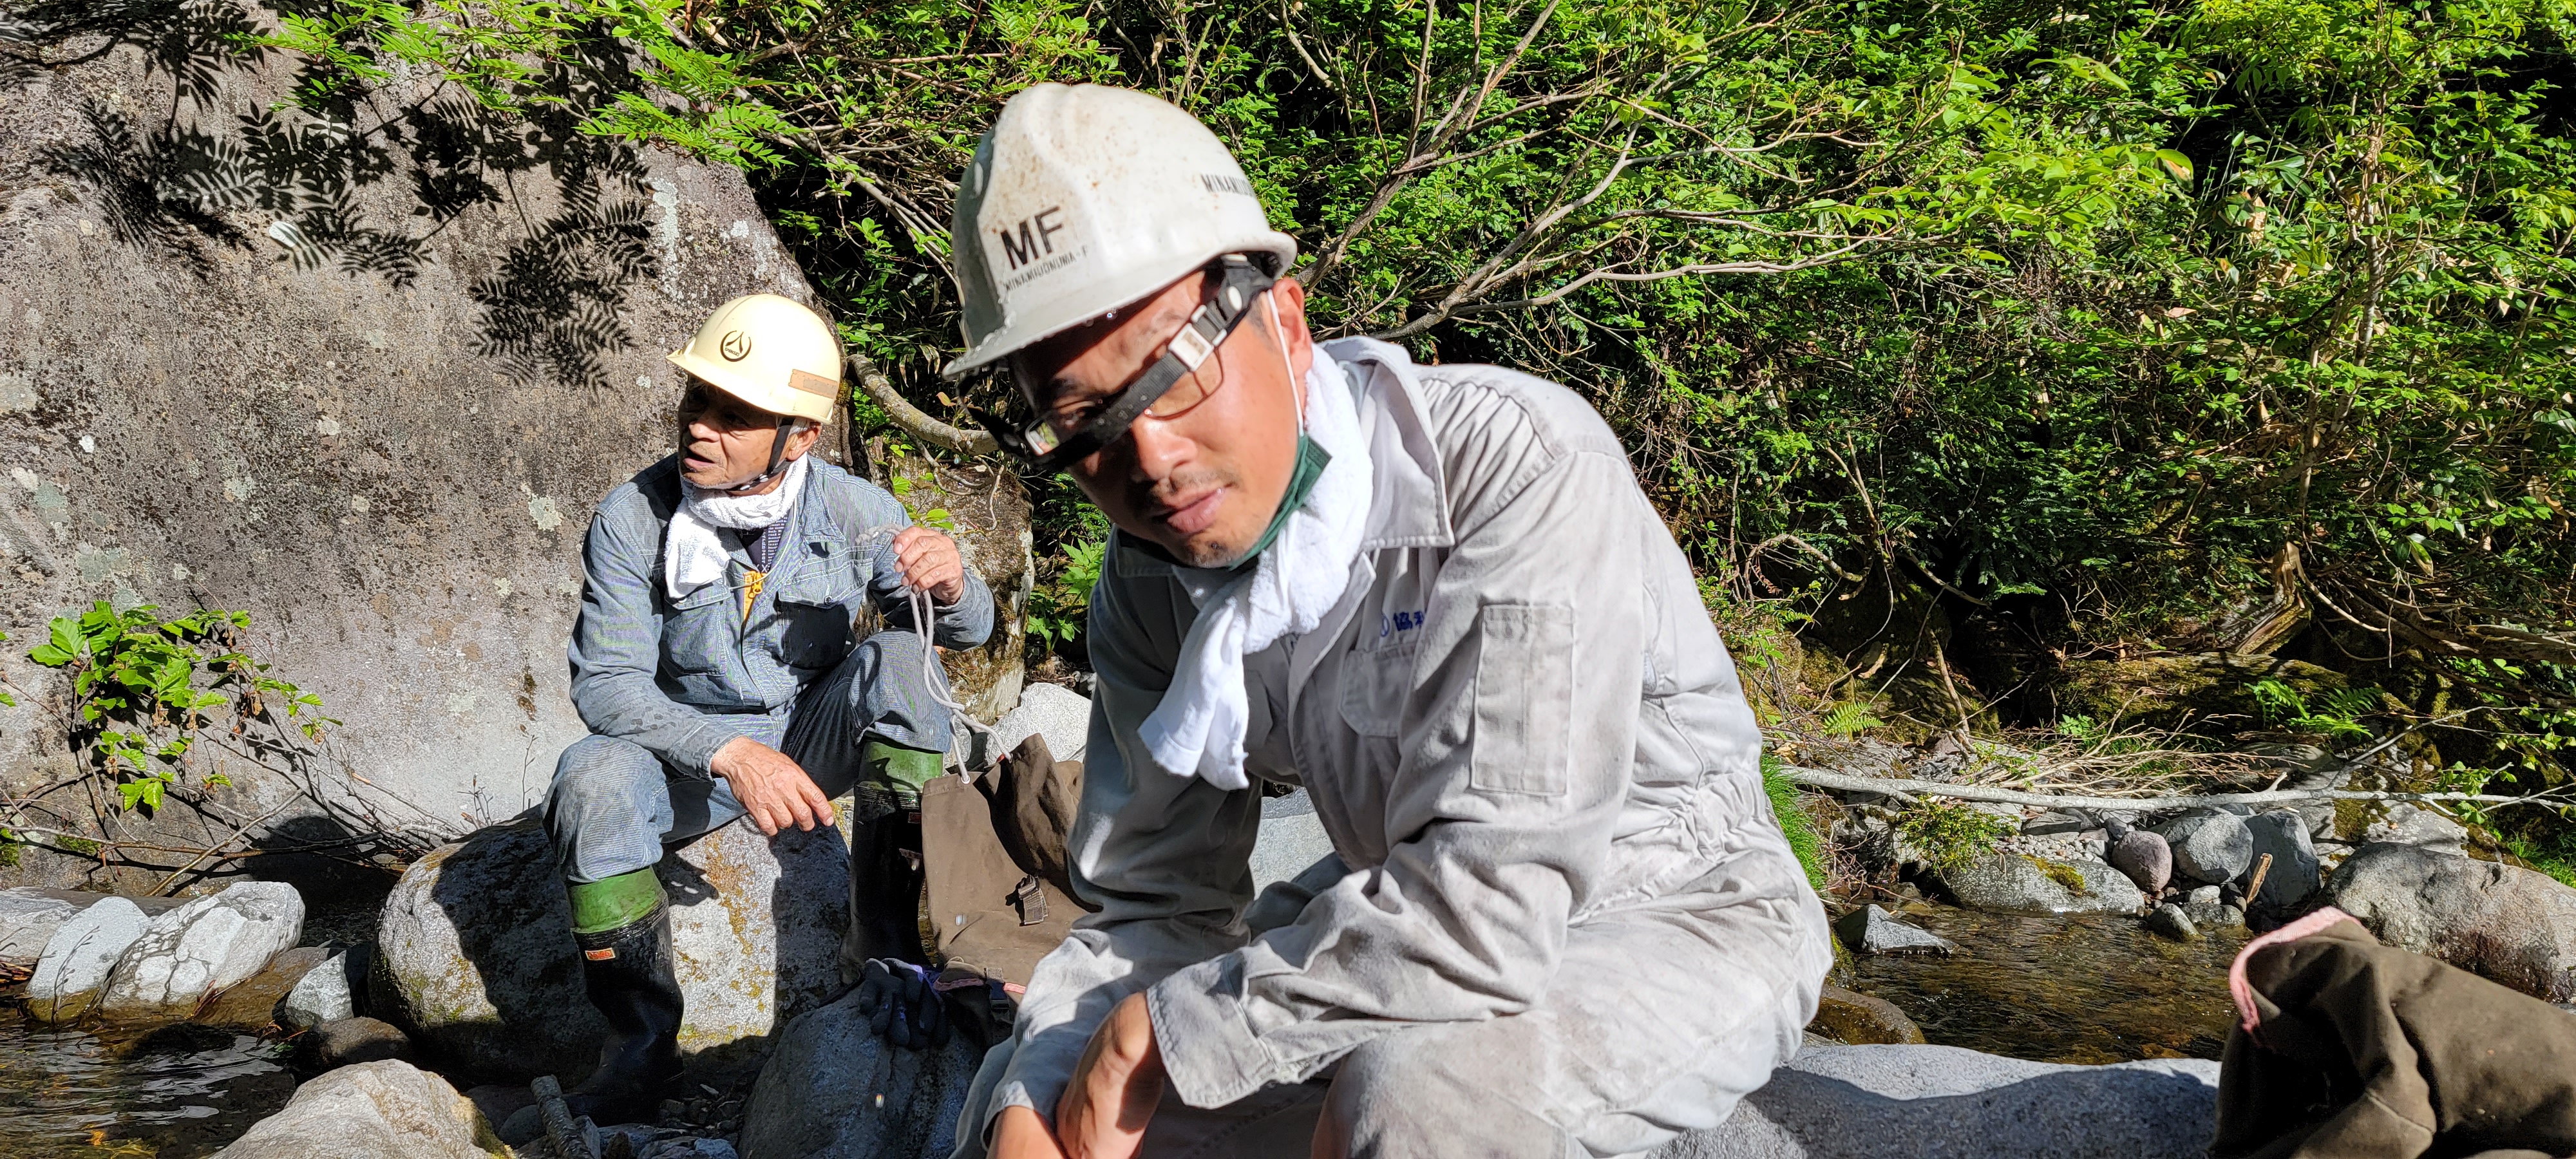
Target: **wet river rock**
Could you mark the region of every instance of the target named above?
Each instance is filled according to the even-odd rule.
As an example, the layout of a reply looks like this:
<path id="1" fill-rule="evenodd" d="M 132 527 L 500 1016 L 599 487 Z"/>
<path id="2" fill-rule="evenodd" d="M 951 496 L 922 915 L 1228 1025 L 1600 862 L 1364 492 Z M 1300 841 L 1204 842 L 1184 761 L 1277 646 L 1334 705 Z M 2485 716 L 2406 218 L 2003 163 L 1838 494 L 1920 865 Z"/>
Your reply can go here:
<path id="1" fill-rule="evenodd" d="M 2147 895 L 2159 894 L 2171 881 L 2173 869 L 2173 853 L 2163 836 L 2150 831 L 2132 829 L 2126 832 L 2109 846 L 2106 861 L 2125 875 Z"/>
<path id="2" fill-rule="evenodd" d="M 300 895 L 289 884 L 242 880 L 213 895 L 192 901 L 155 918 L 143 935 L 120 958 L 98 1003 L 101 1013 L 116 1018 L 185 1017 L 194 1012 L 205 997 L 257 976 L 277 954 L 295 945 L 301 937 L 304 909 Z"/>
<path id="3" fill-rule="evenodd" d="M 26 1006 L 31 1015 L 46 1021 L 68 1021 L 90 1010 L 123 954 L 142 937 L 153 921 L 133 901 L 120 897 L 109 897 L 94 904 L 57 927 L 47 943 L 26 988 Z"/>
<path id="4" fill-rule="evenodd" d="M 2260 896 L 2248 900 L 2248 905 L 2257 905 L 2273 912 L 2287 912 L 2301 905 L 2322 886 L 2321 863 L 2311 839 L 2305 818 L 2294 810 L 2274 810 L 2248 819 L 2244 822 L 2253 838 L 2253 851 L 2257 865 L 2266 854 L 2272 859 L 2263 879 Z"/>
<path id="5" fill-rule="evenodd" d="M 1874 903 L 1834 920 L 1833 930 L 1849 949 L 1856 953 L 1881 954 L 1925 954 L 1950 955 L 1959 951 L 1956 944 L 1941 936 L 1897 920 Z"/>
<path id="6" fill-rule="evenodd" d="M 1964 906 L 1988 911 L 2046 913 L 2101 912 L 2133 913 L 2144 905 L 2144 895 L 2127 877 L 2107 864 L 2089 861 L 2047 862 L 2017 854 L 2001 853 L 1979 857 L 1962 866 L 1940 871 L 1941 881 Z"/>
<path id="7" fill-rule="evenodd" d="M 2238 879 L 2254 861 L 2254 838 L 2241 816 L 2220 809 L 2197 809 L 2156 827 L 2171 848 L 2177 876 L 2199 884 L 2222 884 Z"/>
<path id="8" fill-rule="evenodd" d="M 2576 890 L 2531 870 L 2440 853 L 2415 845 L 2384 843 L 2364 846 L 2341 866 L 2324 888 L 2322 901 L 2358 918 L 2382 943 L 2433 956 L 2504 985 L 2555 1003 L 2576 999 Z"/>
<path id="9" fill-rule="evenodd" d="M 419 1046 L 476 1076 L 519 1081 L 553 1072 L 569 1087 L 591 1070 L 608 1027 L 588 1001 L 564 890 L 544 835 L 531 819 L 480 831 L 413 864 L 386 899 L 368 989 L 368 1009 L 410 1032 Z M 847 922 L 848 850 L 836 829 L 781 833 L 774 841 L 738 821 L 667 855 L 658 869 L 671 903 L 677 972 L 687 1008 L 679 1045 L 693 1065 L 729 1066 L 764 1054 L 774 1031 L 842 992 L 836 956 Z"/>
<path id="10" fill-rule="evenodd" d="M 967 1034 L 953 1032 L 946 1043 L 923 1050 L 894 1049 L 874 1034 L 854 992 L 793 1022 L 759 1079 L 745 1108 L 744 1129 L 737 1143 L 743 1159 L 875 1159 L 946 1155 L 951 1150 L 967 1091 L 984 1053 Z"/>
<path id="11" fill-rule="evenodd" d="M 474 1105 L 439 1077 L 402 1062 L 387 1060 L 342 1067 L 302 1085 L 284 1109 L 259 1123 L 214 1159 L 486 1159 L 510 1154 Z"/>

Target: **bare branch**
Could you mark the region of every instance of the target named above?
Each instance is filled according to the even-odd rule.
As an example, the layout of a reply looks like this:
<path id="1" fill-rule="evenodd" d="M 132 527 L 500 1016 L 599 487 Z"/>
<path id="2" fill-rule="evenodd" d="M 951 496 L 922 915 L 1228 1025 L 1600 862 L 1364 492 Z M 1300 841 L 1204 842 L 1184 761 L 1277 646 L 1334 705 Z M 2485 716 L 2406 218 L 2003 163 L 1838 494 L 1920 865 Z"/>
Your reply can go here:
<path id="1" fill-rule="evenodd" d="M 853 381 L 869 398 L 885 410 L 897 426 L 912 435 L 950 452 L 979 456 L 997 454 L 1000 449 L 998 442 L 987 432 L 964 430 L 941 421 L 920 410 L 904 398 L 866 355 L 852 352 L 847 359 Z"/>

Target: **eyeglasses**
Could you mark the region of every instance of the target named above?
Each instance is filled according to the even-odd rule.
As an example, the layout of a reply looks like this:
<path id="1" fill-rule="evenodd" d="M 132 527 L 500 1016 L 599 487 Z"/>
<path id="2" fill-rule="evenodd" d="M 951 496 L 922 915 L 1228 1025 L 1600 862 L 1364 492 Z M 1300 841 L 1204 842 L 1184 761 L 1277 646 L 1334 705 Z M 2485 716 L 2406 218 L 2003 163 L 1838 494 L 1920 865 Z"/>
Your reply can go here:
<path id="1" fill-rule="evenodd" d="M 974 414 L 1003 448 L 1039 473 L 1057 471 L 1119 441 L 1139 417 L 1175 418 L 1198 406 L 1224 384 L 1220 375 L 1196 373 L 1251 312 L 1251 305 L 1275 280 L 1240 255 L 1227 255 L 1214 268 L 1221 282 L 1213 298 L 1199 307 L 1167 343 L 1163 354 L 1103 405 L 1076 411 L 1055 411 L 1034 422 L 1018 422 L 979 407 Z"/>

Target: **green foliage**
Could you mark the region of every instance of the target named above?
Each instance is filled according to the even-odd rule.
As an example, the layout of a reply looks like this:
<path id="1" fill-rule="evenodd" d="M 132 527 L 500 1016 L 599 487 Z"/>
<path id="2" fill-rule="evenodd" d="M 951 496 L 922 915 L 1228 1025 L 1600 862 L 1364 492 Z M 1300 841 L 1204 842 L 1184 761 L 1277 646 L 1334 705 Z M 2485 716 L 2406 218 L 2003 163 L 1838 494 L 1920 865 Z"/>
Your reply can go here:
<path id="1" fill-rule="evenodd" d="M 2562 830 L 2550 836 L 2545 843 L 2522 837 L 2508 837 L 2500 841 L 2505 851 L 2535 870 L 2546 874 L 2565 885 L 2576 888 L 2576 834 Z"/>
<path id="2" fill-rule="evenodd" d="M 1784 765 L 1767 750 L 1761 757 L 1761 766 L 1766 793 L 1785 836 L 1812 888 L 1820 892 L 1826 890 L 1828 882 L 1824 842 L 1815 822 L 1802 805 L 1799 786 L 1787 776 Z"/>
<path id="3" fill-rule="evenodd" d="M 1099 577 L 1107 540 L 1098 539 L 1069 544 L 1064 548 L 1053 579 L 1033 589 L 1026 614 L 1027 632 L 1045 645 L 1062 645 L 1078 635 L 1085 621 L 1089 596 Z"/>
<path id="4" fill-rule="evenodd" d="M 187 758 L 214 720 L 208 711 L 230 707 L 235 734 L 256 720 L 314 741 L 337 720 L 321 715 L 319 697 L 266 674 L 269 667 L 236 648 L 237 633 L 249 625 L 248 613 L 208 609 L 164 619 L 151 604 L 120 612 L 102 600 L 84 613 L 51 620 L 48 641 L 29 652 L 31 661 L 72 675 L 73 742 L 117 789 L 123 809 L 157 809 L 188 767 Z M 230 783 L 218 773 L 201 778 L 207 788 Z"/>
<path id="5" fill-rule="evenodd" d="M 1961 803 L 1926 797 L 1900 814 L 1895 825 L 1900 836 L 1938 870 L 1961 867 L 1992 851 L 1996 841 L 2017 831 L 2011 822 Z"/>
<path id="6" fill-rule="evenodd" d="M 1885 722 L 1873 715 L 1868 704 L 1857 702 L 1846 702 L 1835 706 L 1825 716 L 1819 727 L 1826 735 L 1840 737 L 1853 736 L 1870 729 L 1884 726 Z"/>
<path id="7" fill-rule="evenodd" d="M 2248 691 L 2261 707 L 2268 723 L 2316 733 L 2334 740 L 2367 740 L 2373 733 L 2357 719 L 2374 711 L 2378 706 L 2378 689 L 2332 689 L 2324 693 L 2319 704 L 2312 710 L 2306 696 L 2288 684 L 2276 679 L 2265 679 L 2250 686 Z"/>
<path id="8" fill-rule="evenodd" d="M 264 43 L 306 60 L 298 102 L 322 110 L 395 73 L 435 76 L 491 109 L 578 119 L 589 132 L 671 145 L 744 167 L 846 336 L 919 405 L 954 422 L 999 386 L 936 381 L 960 336 L 947 230 L 957 174 L 1003 99 L 1038 81 L 1119 83 L 1160 92 L 1205 119 L 1236 152 L 1278 227 L 1297 236 L 1318 331 L 1393 336 L 1425 360 L 1505 362 L 1582 390 L 1623 436 L 1664 519 L 1725 602 L 1815 613 L 1860 590 L 1943 581 L 1960 639 L 2035 636 L 2042 662 L 2114 648 L 2226 649 L 2220 626 L 2283 580 L 2315 614 L 2298 654 L 2381 682 L 2446 754 L 2530 790 L 2566 781 L 2576 702 L 2576 548 L 2565 503 L 2576 487 L 2576 143 L 2565 81 L 2576 0 L 2467 0 L 2441 5 L 2329 0 L 2078 1 L 2043 10 L 2001 0 L 1466 5 L 1309 0 L 1297 5 L 1002 2 L 979 4 L 610 0 L 328 1 L 296 5 Z M 1048 482 L 1038 482 L 1042 644 L 1078 635 L 1077 549 L 1101 536 Z M 2275 724 L 2357 741 L 2381 707 L 2274 699 Z M 1841 732 L 1876 726 L 1866 707 L 1847 705 Z M 1979 693 L 2046 684 L 2010 671 Z"/>

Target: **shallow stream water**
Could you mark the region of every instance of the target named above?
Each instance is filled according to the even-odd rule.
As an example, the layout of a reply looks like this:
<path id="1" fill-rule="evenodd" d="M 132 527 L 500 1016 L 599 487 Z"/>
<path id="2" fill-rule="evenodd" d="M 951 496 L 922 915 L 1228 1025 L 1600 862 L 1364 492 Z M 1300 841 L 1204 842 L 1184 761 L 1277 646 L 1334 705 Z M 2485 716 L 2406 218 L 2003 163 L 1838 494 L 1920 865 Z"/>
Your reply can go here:
<path id="1" fill-rule="evenodd" d="M 213 1154 L 286 1103 L 297 1081 L 284 1063 L 285 1046 L 235 1031 L 192 1024 L 166 1026 L 133 1036 L 108 1030 L 55 1029 L 29 1019 L 19 1007 L 0 1008 L 0 1154 L 15 1159 L 106 1159 L 111 1156 L 187 1159 Z"/>
<path id="2" fill-rule="evenodd" d="M 1988 913 L 1945 907 L 1910 907 L 1899 917 L 1962 944 L 1963 953 L 1952 957 L 1864 956 L 1853 961 L 1846 986 L 1890 1001 L 1919 1023 L 1929 1042 L 2042 1061 L 2091 1064 L 2171 1057 L 2218 1059 L 2233 1015 L 2225 986 L 2226 969 L 2247 938 L 2242 928 L 2208 932 L 2199 942 L 2175 943 L 2149 934 L 2135 917 L 2102 914 L 2039 916 Z"/>

